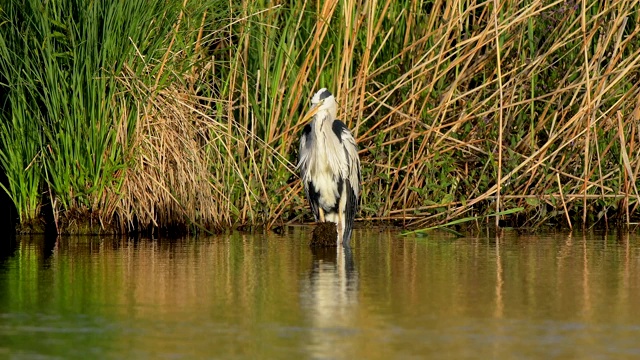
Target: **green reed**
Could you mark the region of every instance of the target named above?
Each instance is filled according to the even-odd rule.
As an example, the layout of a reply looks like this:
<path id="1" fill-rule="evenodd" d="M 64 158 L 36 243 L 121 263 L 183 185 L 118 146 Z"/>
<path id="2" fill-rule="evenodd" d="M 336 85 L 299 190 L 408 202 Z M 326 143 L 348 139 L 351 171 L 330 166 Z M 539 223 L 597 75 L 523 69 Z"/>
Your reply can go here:
<path id="1" fill-rule="evenodd" d="M 2 166 L 9 179 L 7 190 L 17 207 L 22 224 L 34 220 L 39 215 L 39 208 L 45 200 L 51 203 L 56 218 L 70 212 L 79 213 L 107 223 L 113 220 L 115 211 L 133 211 L 117 208 L 125 172 L 137 159 L 133 158 L 132 140 L 142 109 L 142 99 L 126 85 L 130 78 L 143 79 L 146 97 L 158 92 L 177 80 L 175 74 L 183 72 L 192 61 L 185 54 L 178 60 L 166 61 L 167 47 L 171 38 L 184 50 L 183 38 L 193 44 L 197 33 L 192 24 L 183 34 L 176 31 L 176 22 L 184 8 L 177 3 L 135 1 L 119 2 L 91 2 L 81 1 L 43 2 L 26 0 L 10 2 L 0 10 L 2 18 L 0 45 L 5 109 L 2 114 L 2 141 L 0 148 Z M 204 5 L 191 9 L 201 15 L 205 10 Z"/>

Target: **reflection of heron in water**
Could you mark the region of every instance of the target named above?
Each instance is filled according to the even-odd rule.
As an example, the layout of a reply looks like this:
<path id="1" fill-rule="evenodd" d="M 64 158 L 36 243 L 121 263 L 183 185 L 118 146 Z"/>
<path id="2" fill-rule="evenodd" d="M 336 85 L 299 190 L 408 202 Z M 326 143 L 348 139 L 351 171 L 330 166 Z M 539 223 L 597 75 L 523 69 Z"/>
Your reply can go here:
<path id="1" fill-rule="evenodd" d="M 356 327 L 355 320 L 356 309 L 358 305 L 358 275 L 351 248 L 347 246 L 339 246 L 335 247 L 316 247 L 311 249 L 313 256 L 313 262 L 308 275 L 301 287 L 302 304 L 305 312 L 309 314 L 312 330 L 309 346 L 313 358 L 334 358 L 344 356 L 347 344 L 343 338 L 346 332 Z"/>
<path id="2" fill-rule="evenodd" d="M 315 247 L 311 248 L 312 254 L 313 254 L 314 264 L 311 275 L 321 272 L 320 268 L 327 265 L 334 268 L 339 272 L 344 272 L 344 274 L 347 285 L 354 285 L 354 278 L 357 274 L 355 268 L 352 251 L 350 246 L 345 246 L 343 247 Z"/>

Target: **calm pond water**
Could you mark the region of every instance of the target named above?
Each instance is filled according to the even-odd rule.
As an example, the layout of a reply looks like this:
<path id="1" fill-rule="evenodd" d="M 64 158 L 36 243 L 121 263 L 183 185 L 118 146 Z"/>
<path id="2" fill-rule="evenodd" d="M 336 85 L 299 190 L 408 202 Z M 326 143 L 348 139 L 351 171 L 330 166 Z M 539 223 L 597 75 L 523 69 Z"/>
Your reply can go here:
<path id="1" fill-rule="evenodd" d="M 284 235 L 231 235 L 173 240 L 141 240 L 82 237 L 61 238 L 51 243 L 35 237 L 20 237 L 14 246 L 0 245 L 0 358 L 107 358 L 166 359 L 221 358 L 225 359 L 290 358 L 346 359 L 477 358 L 554 358 L 585 359 L 640 358 L 640 237 L 634 234 L 610 235 L 604 233 L 533 235 L 508 234 L 498 241 L 491 237 L 455 238 L 447 234 L 404 238 L 389 230 L 356 230 L 350 251 L 312 251 L 308 246 L 312 227 L 290 227 Z"/>

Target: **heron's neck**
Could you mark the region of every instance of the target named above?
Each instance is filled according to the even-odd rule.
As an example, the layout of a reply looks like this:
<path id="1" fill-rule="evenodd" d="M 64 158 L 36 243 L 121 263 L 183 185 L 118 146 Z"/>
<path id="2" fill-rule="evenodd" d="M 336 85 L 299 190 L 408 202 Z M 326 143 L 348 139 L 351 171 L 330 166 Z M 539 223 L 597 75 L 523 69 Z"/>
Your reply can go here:
<path id="1" fill-rule="evenodd" d="M 324 129 L 325 131 L 330 130 L 331 125 L 329 119 L 329 112 L 325 110 L 322 110 L 317 112 L 315 116 L 314 129 L 315 131 L 318 135 L 322 133 L 323 126 L 324 127 L 329 127 L 329 129 Z"/>

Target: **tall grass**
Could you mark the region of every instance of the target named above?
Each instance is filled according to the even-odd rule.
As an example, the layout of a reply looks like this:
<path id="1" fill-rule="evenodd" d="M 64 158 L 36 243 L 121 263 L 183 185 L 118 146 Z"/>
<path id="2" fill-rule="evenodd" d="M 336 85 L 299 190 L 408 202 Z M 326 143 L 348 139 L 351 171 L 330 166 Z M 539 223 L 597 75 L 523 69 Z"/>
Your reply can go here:
<path id="1" fill-rule="evenodd" d="M 587 223 L 615 216 L 628 222 L 636 213 L 638 201 L 638 125 L 640 118 L 638 1 L 440 1 L 341 0 L 288 2 L 275 1 L 131 2 L 108 4 L 67 0 L 53 4 L 12 0 L 1 12 L 0 39 L 0 76 L 2 104 L 0 162 L 9 179 L 7 188 L 25 224 L 38 218 L 40 205 L 49 201 L 65 229 L 81 219 L 92 219 L 100 227 L 116 226 L 123 230 L 152 226 L 190 225 L 220 228 L 237 223 L 270 225 L 311 219 L 295 171 L 298 139 L 312 92 L 327 86 L 339 99 L 339 116 L 352 128 L 360 146 L 363 180 L 360 218 L 366 220 L 397 220 L 407 225 L 420 226 L 521 207 L 526 211 L 512 217 L 518 226 L 550 222 Z"/>
<path id="2" fill-rule="evenodd" d="M 186 88 L 186 76 L 198 60 L 193 48 L 198 38 L 198 29 L 208 6 L 220 7 L 221 1 L 188 7 L 176 2 L 92 2 L 68 0 L 59 2 L 15 1 L 2 8 L 2 29 L 0 40 L 3 97 L 1 161 L 9 180 L 6 189 L 17 206 L 23 226 L 37 222 L 42 204 L 49 201 L 59 231 L 87 232 L 109 230 L 153 226 L 166 226 L 173 222 L 211 221 L 212 215 L 191 198 L 209 198 L 215 192 L 211 183 L 199 188 L 200 182 L 209 179 L 208 165 L 196 164 L 202 157 L 200 143 L 194 151 L 195 130 L 180 131 L 185 128 L 200 128 L 184 117 L 191 109 L 184 105 L 181 119 L 172 119 L 171 108 L 189 101 L 177 96 L 158 112 L 157 106 L 177 88 Z M 158 133 L 162 136 L 177 136 L 169 141 L 157 140 Z M 197 186 L 185 192 L 180 186 Z"/>
<path id="3" fill-rule="evenodd" d="M 640 45 L 637 2 L 555 1 L 382 1 L 376 2 L 347 0 L 288 3 L 264 2 L 246 6 L 245 14 L 256 14 L 240 26 L 234 83 L 236 93 L 228 96 L 240 107 L 235 119 L 272 147 L 277 153 L 294 161 L 301 116 L 313 91 L 324 86 L 335 92 L 340 104 L 339 116 L 353 129 L 361 147 L 364 179 L 361 218 L 375 220 L 397 220 L 416 225 L 443 222 L 462 216 L 482 215 L 494 208 L 507 209 L 523 206 L 527 210 L 516 224 L 529 225 L 578 217 L 584 223 L 606 218 L 623 204 L 634 210 L 639 197 L 635 185 L 640 164 L 637 159 L 637 125 L 640 100 L 637 86 Z M 264 153 L 260 169 L 270 174 L 264 197 L 276 199 L 268 210 L 273 219 L 298 219 L 304 204 L 298 183 L 283 184 L 292 168 L 269 160 L 269 153 Z M 624 144 L 618 134 L 628 134 Z M 623 154 L 627 152 L 628 164 L 623 164 Z"/>

